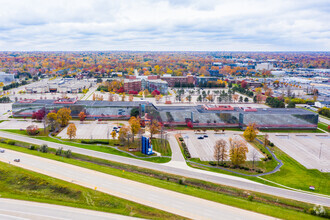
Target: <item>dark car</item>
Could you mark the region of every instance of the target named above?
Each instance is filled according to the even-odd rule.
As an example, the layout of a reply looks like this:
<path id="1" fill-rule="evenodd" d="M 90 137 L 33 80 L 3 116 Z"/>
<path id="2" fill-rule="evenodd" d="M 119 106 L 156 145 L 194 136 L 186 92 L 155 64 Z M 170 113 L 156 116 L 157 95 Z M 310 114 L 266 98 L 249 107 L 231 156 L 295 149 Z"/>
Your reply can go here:
<path id="1" fill-rule="evenodd" d="M 117 130 L 118 128 L 117 127 L 113 127 L 113 130 Z"/>
<path id="2" fill-rule="evenodd" d="M 198 139 L 204 139 L 204 137 L 203 136 L 199 136 Z"/>
<path id="3" fill-rule="evenodd" d="M 0 153 L 4 153 L 6 151 L 2 149 L 1 148 Z"/>
<path id="4" fill-rule="evenodd" d="M 20 162 L 20 159 L 14 159 L 14 162 Z"/>
<path id="5" fill-rule="evenodd" d="M 207 138 L 208 136 L 209 135 L 204 135 L 204 138 Z"/>

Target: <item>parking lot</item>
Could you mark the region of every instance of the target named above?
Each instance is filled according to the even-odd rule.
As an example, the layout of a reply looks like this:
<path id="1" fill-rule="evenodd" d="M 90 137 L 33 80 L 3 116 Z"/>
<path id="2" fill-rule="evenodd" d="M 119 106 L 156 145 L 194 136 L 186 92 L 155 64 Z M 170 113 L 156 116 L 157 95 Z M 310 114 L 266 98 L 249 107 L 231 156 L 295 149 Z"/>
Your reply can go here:
<path id="1" fill-rule="evenodd" d="M 202 135 L 198 134 L 195 134 L 195 133 L 191 131 L 187 131 L 181 134 L 184 139 L 185 143 L 186 143 L 192 158 L 199 158 L 203 161 L 214 161 L 214 147 L 217 140 L 223 139 L 228 143 L 227 148 L 229 151 L 229 139 L 230 137 L 234 139 L 235 138 L 242 140 L 245 140 L 236 132 L 227 131 L 223 134 L 216 134 L 212 131 L 208 131 L 205 133 L 209 136 L 208 137 L 203 139 L 198 139 L 198 137 Z M 249 152 L 247 154 L 247 160 L 252 160 L 252 154 L 254 147 L 248 143 L 247 144 Z M 257 154 L 257 158 L 262 158 L 263 156 L 260 152 L 256 150 Z"/>
<path id="2" fill-rule="evenodd" d="M 112 132 L 113 128 L 118 126 L 120 124 L 127 124 L 127 122 L 119 121 L 121 122 L 113 121 L 100 121 L 102 122 L 94 121 L 86 121 L 82 123 L 79 121 L 74 121 L 73 123 L 75 124 L 77 129 L 76 134 L 76 139 L 112 139 L 111 135 L 109 134 Z M 69 139 L 69 138 L 67 134 L 67 127 L 61 131 L 58 135 L 60 137 L 64 139 Z"/>
<path id="3" fill-rule="evenodd" d="M 302 134 L 269 134 L 270 140 L 278 147 L 308 169 L 317 169 L 323 172 L 330 172 L 330 138 L 329 134 L 307 134 L 300 133 Z"/>

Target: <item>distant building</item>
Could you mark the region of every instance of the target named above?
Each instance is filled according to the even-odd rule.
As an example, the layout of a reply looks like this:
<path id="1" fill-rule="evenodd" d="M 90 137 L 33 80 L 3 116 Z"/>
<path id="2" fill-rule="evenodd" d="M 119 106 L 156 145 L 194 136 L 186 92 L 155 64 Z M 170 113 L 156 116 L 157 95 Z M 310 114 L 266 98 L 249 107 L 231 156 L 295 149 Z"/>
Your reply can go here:
<path id="1" fill-rule="evenodd" d="M 147 80 L 146 83 L 146 88 L 151 92 L 155 90 L 157 90 L 162 94 L 167 94 L 168 90 L 168 83 L 166 81 L 162 80 L 158 80 L 160 79 L 156 80 Z"/>
<path id="2" fill-rule="evenodd" d="M 4 73 L 6 72 L 0 72 L 0 82 L 7 83 L 9 83 L 15 81 L 14 74 Z"/>
<path id="3" fill-rule="evenodd" d="M 268 63 L 261 63 L 256 65 L 256 70 L 272 70 L 274 68 L 273 65 L 274 64 Z"/>
<path id="4" fill-rule="evenodd" d="M 167 82 L 169 87 L 174 87 L 176 85 L 183 85 L 194 84 L 195 82 L 194 76 L 173 76 L 169 74 L 165 74 L 159 78 Z"/>
<path id="5" fill-rule="evenodd" d="M 220 75 L 219 70 L 213 70 L 211 69 L 209 70 L 210 76 L 219 77 L 223 77 L 223 74 L 221 74 Z"/>
<path id="6" fill-rule="evenodd" d="M 140 84 L 142 84 L 140 79 L 125 79 L 124 82 L 124 91 L 127 93 L 131 91 L 135 91 L 137 92 L 141 91 L 142 85 Z"/>
<path id="7" fill-rule="evenodd" d="M 330 101 L 320 101 L 322 102 L 317 101 L 317 103 L 316 101 L 314 105 L 319 108 L 324 108 L 322 107 L 330 108 Z"/>

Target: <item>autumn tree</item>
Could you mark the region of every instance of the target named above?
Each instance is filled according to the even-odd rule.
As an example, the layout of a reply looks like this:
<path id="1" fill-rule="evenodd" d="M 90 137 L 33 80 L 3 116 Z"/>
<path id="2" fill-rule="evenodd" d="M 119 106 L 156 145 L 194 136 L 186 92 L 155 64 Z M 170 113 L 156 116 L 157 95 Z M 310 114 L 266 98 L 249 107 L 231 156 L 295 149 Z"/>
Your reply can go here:
<path id="1" fill-rule="evenodd" d="M 68 126 L 67 131 L 67 135 L 68 135 L 70 140 L 75 137 L 76 137 L 76 130 L 77 130 L 75 125 L 76 124 L 72 123 Z"/>
<path id="2" fill-rule="evenodd" d="M 50 127 L 50 131 L 54 131 L 55 129 L 58 125 L 58 117 L 56 113 L 52 112 L 51 112 L 47 114 L 46 119 L 46 125 L 47 123 Z"/>
<path id="3" fill-rule="evenodd" d="M 254 123 L 250 123 L 245 130 L 243 134 L 244 138 L 248 141 L 250 142 L 254 140 L 256 138 L 258 131 L 256 127 L 256 124 Z"/>
<path id="4" fill-rule="evenodd" d="M 229 145 L 230 147 L 229 152 L 229 156 L 231 161 L 233 165 L 237 167 L 239 165 L 245 162 L 247 157 L 246 156 L 247 152 L 248 154 L 248 148 L 246 142 L 245 142 L 242 140 L 229 138 Z"/>
<path id="5" fill-rule="evenodd" d="M 235 103 L 236 102 L 237 102 L 239 98 L 239 95 L 237 94 L 233 94 L 232 97 Z"/>
<path id="6" fill-rule="evenodd" d="M 161 129 L 161 125 L 160 124 L 157 120 L 153 119 L 148 128 L 149 132 L 150 132 L 151 138 L 151 140 L 154 134 L 158 134 L 159 133 Z"/>
<path id="7" fill-rule="evenodd" d="M 227 142 L 225 140 L 221 139 L 219 140 L 217 140 L 216 143 L 214 147 L 214 156 L 215 160 L 219 163 L 217 164 L 220 165 L 220 159 L 222 164 L 223 162 L 223 161 L 227 159 L 228 156 L 227 151 Z"/>
<path id="8" fill-rule="evenodd" d="M 114 129 L 111 133 L 112 138 L 115 139 L 117 135 L 117 133 Z"/>
<path id="9" fill-rule="evenodd" d="M 129 95 L 129 101 L 132 102 L 133 100 L 133 95 Z"/>
<path id="10" fill-rule="evenodd" d="M 80 112 L 78 116 L 79 116 L 80 121 L 83 122 L 85 120 L 86 116 L 85 112 L 81 111 L 83 112 Z"/>
<path id="11" fill-rule="evenodd" d="M 129 136 L 130 128 L 126 126 L 122 126 L 119 131 L 119 135 L 118 139 L 119 139 L 121 144 L 125 144 L 126 142 L 129 138 Z"/>
<path id="12" fill-rule="evenodd" d="M 68 125 L 69 121 L 70 120 L 72 119 L 71 114 L 71 109 L 69 108 L 62 108 L 58 110 L 57 115 L 58 120 L 61 126 L 64 127 L 67 125 Z"/>
<path id="13" fill-rule="evenodd" d="M 137 118 L 133 116 L 132 116 L 129 121 L 130 127 L 131 132 L 133 137 L 132 137 L 133 139 L 133 143 L 134 141 L 134 136 L 140 131 L 141 127 L 139 118 Z"/>

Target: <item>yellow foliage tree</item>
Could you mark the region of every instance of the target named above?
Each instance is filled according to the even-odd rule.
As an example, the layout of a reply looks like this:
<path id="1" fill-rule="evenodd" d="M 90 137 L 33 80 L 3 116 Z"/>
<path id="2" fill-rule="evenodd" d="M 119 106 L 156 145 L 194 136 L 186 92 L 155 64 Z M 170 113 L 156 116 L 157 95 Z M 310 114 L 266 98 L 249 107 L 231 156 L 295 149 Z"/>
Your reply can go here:
<path id="1" fill-rule="evenodd" d="M 246 160 L 246 155 L 248 152 L 248 148 L 246 144 L 243 140 L 229 138 L 229 146 L 230 144 L 229 156 L 231 161 L 234 166 L 237 166 L 245 162 Z"/>
<path id="2" fill-rule="evenodd" d="M 77 131 L 75 124 L 72 123 L 68 126 L 67 131 L 67 135 L 68 135 L 70 140 L 75 137 L 76 137 L 76 129 Z"/>
<path id="3" fill-rule="evenodd" d="M 158 121 L 154 119 L 153 121 L 152 119 L 152 121 L 148 127 L 149 133 L 150 131 L 151 138 L 152 140 L 153 135 L 159 133 L 161 129 L 161 125 Z"/>
<path id="4" fill-rule="evenodd" d="M 68 125 L 69 121 L 70 120 L 72 119 L 71 114 L 71 109 L 69 108 L 62 108 L 58 110 L 57 115 L 58 120 L 61 126 L 63 127 L 67 125 Z"/>
<path id="5" fill-rule="evenodd" d="M 115 139 L 117 135 L 116 131 L 114 129 L 111 133 L 112 138 Z"/>
<path id="6" fill-rule="evenodd" d="M 258 131 L 256 127 L 256 124 L 254 123 L 250 123 L 245 130 L 243 134 L 244 138 L 248 141 L 250 142 L 254 140 L 256 138 Z"/>
<path id="7" fill-rule="evenodd" d="M 137 118 L 133 116 L 132 116 L 129 121 L 130 127 L 131 132 L 133 137 L 133 143 L 134 141 L 134 136 L 140 131 L 141 127 L 139 118 Z"/>

